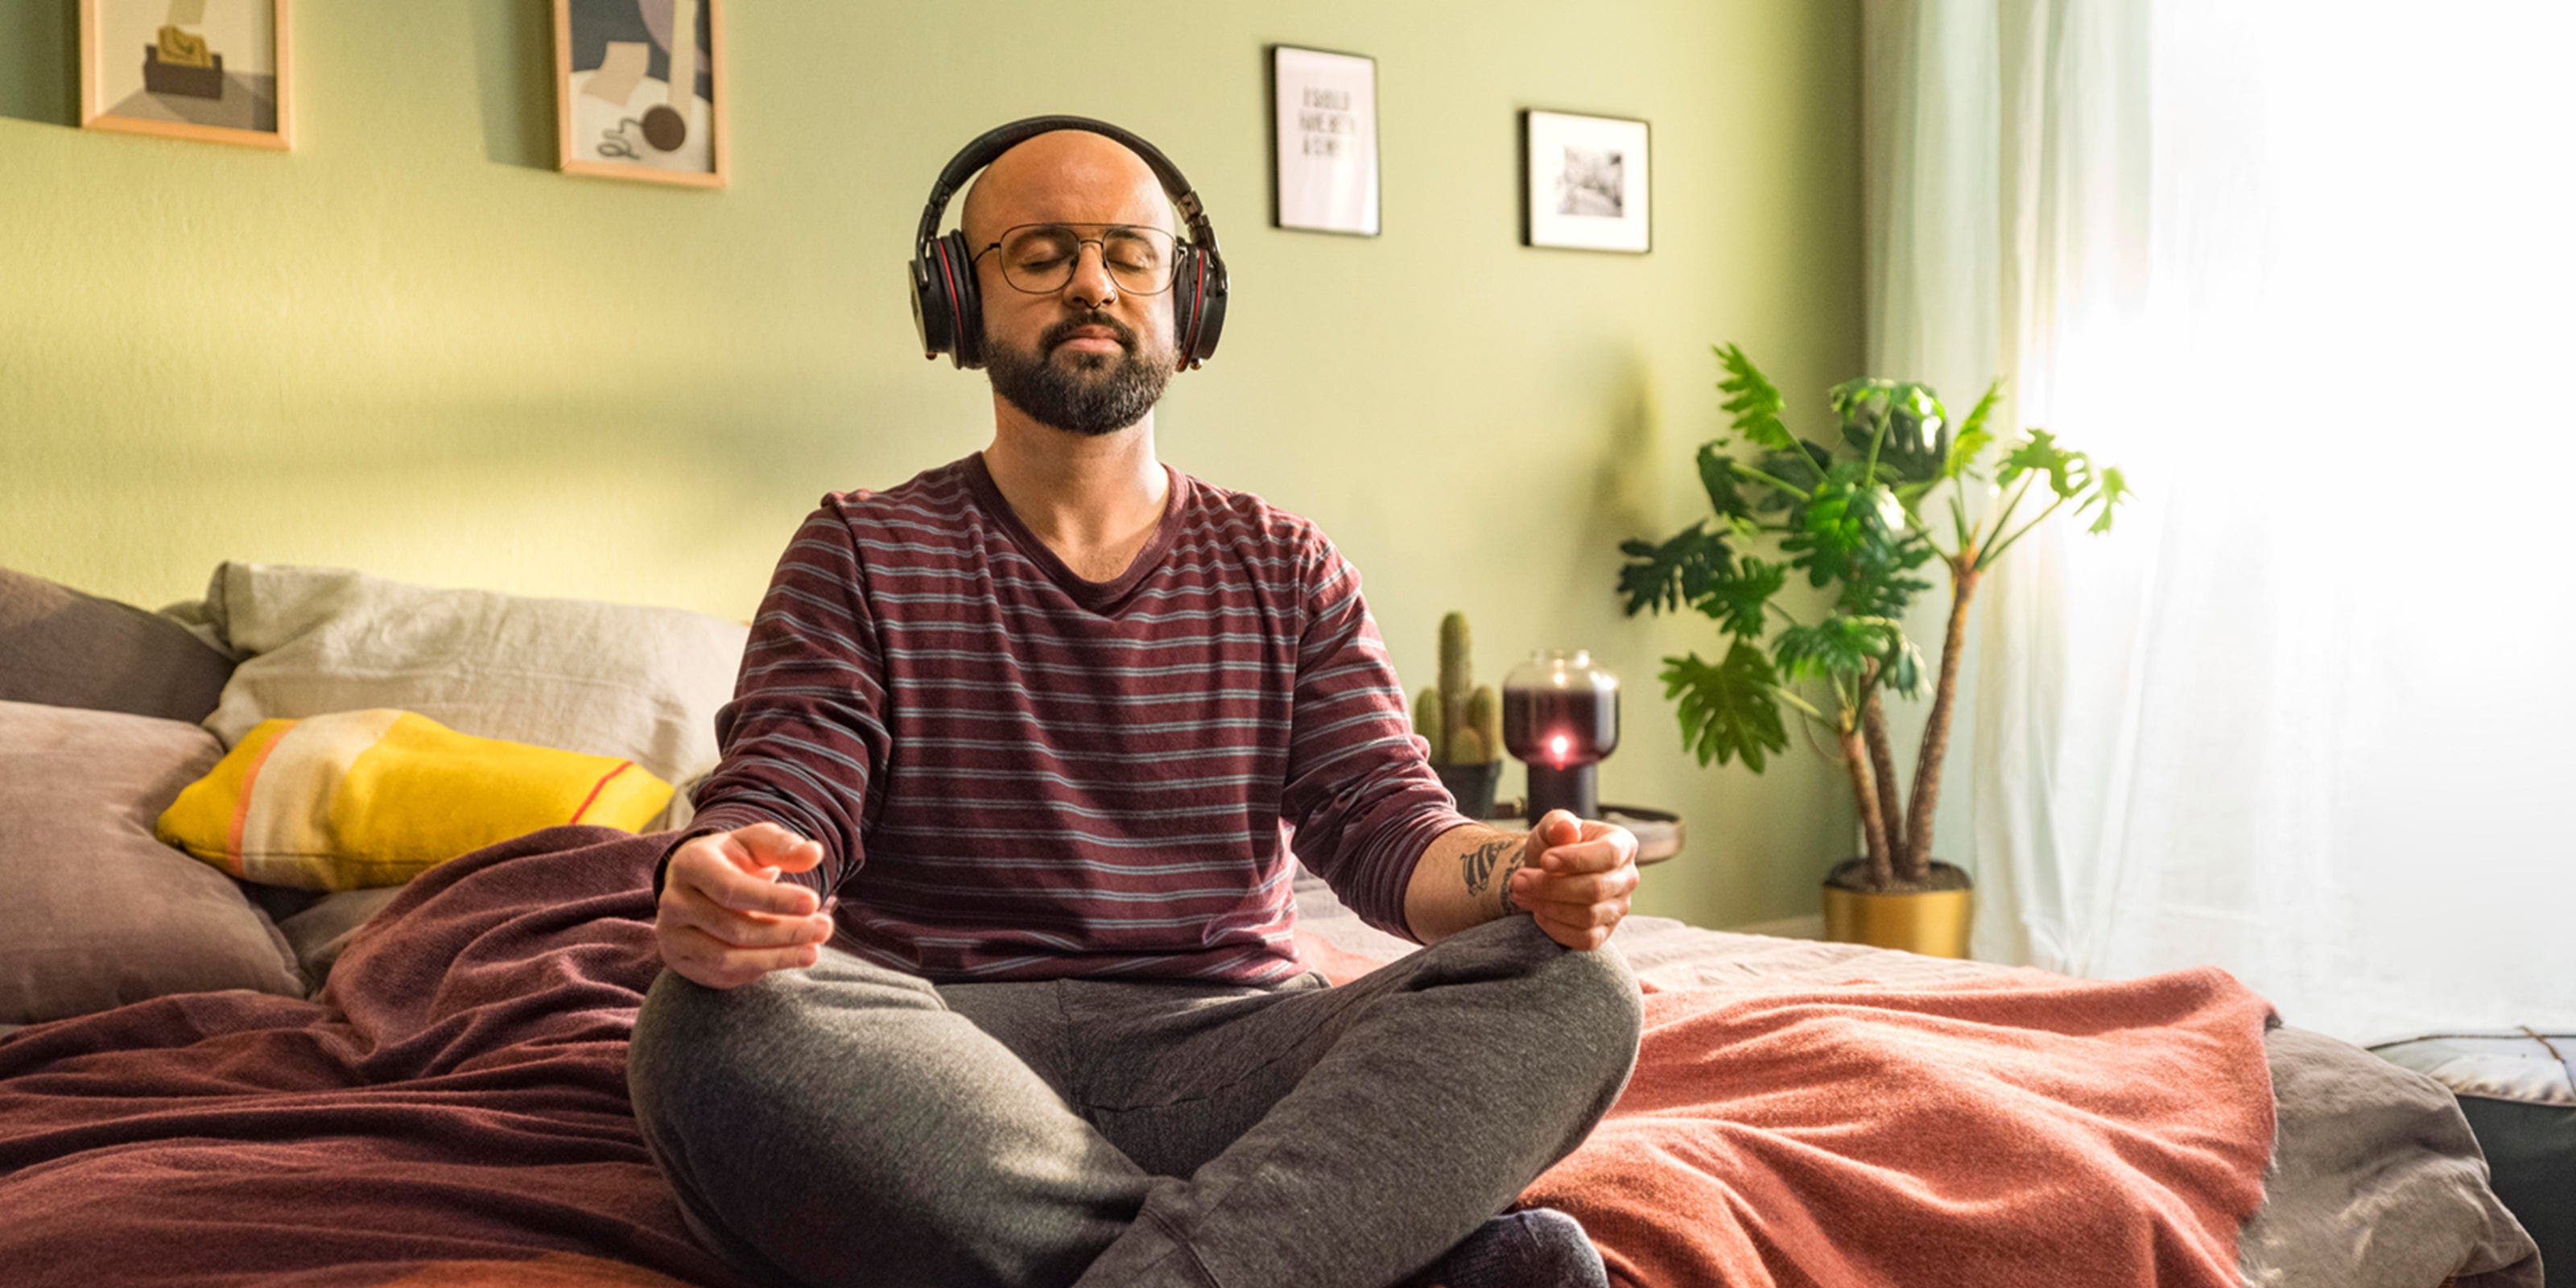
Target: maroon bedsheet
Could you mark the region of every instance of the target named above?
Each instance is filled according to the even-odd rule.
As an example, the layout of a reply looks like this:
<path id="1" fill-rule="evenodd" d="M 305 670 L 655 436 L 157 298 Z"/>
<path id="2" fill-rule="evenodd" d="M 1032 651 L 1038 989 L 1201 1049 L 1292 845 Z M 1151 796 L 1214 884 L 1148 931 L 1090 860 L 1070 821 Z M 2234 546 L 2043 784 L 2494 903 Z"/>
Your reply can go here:
<path id="1" fill-rule="evenodd" d="M 664 839 L 595 827 L 556 827 L 463 856 L 416 878 L 348 949 L 313 1002 L 240 991 L 173 996 L 28 1028 L 0 1038 L 0 1279 L 10 1285 L 621 1284 L 747 1284 L 691 1240 L 632 1120 L 623 1067 L 634 1011 L 660 964 L 651 935 L 650 873 Z"/>
<path id="2" fill-rule="evenodd" d="M 623 1071 L 634 1012 L 660 964 L 651 935 L 650 867 L 667 837 L 563 826 L 456 858 L 414 880 L 343 955 L 314 1002 L 241 991 L 161 998 L 0 1036 L 0 1284 L 15 1285 L 745 1284 L 690 1238 L 633 1122 Z M 2271 1121 L 2258 1001 L 2224 978 L 2111 986 L 2052 981 L 1889 995 L 1785 996 L 1757 989 L 1652 992 L 1639 1075 L 1594 1140 L 1540 1180 L 1532 1194 L 1582 1215 L 1624 1283 L 1869 1283 L 1928 1254 L 1945 1266 L 1990 1243 L 1997 1273 L 1939 1282 L 2230 1282 L 2235 1222 L 2254 1207 Z M 1973 1175 L 1999 1150 L 2026 1165 L 2047 1158 L 2071 1185 L 1998 1194 Z M 1991 1099 L 1976 1151 L 1946 1146 L 1968 1100 Z M 1337 979 L 1375 963 L 1301 943 Z"/>

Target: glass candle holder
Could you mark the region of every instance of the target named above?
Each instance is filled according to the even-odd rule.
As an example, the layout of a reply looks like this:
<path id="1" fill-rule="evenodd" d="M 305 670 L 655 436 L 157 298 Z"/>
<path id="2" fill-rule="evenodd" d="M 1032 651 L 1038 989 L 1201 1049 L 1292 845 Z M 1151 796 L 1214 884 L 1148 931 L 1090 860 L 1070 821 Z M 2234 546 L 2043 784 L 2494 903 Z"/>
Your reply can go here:
<path id="1" fill-rule="evenodd" d="M 1505 676 L 1500 695 L 1503 740 L 1507 750 L 1527 765 L 1529 786 L 1526 816 L 1533 824 L 1551 809 L 1564 808 L 1585 819 L 1598 818 L 1597 763 L 1617 748 L 1619 736 L 1619 685 L 1615 676 L 1593 663 L 1587 650 L 1542 649 L 1535 652 Z"/>

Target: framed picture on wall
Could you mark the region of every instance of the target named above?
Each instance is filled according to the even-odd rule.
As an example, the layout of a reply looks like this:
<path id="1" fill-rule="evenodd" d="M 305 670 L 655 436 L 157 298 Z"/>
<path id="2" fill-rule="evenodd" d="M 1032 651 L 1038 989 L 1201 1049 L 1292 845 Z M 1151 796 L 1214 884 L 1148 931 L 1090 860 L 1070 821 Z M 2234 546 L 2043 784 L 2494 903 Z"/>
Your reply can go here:
<path id="1" fill-rule="evenodd" d="M 1274 153 L 1274 227 L 1373 236 L 1381 231 L 1374 60 L 1365 56 L 1282 45 L 1270 46 Z"/>
<path id="2" fill-rule="evenodd" d="M 1523 245 L 1644 253 L 1651 250 L 1649 126 L 1644 120 L 1531 110 L 1522 112 Z"/>
<path id="3" fill-rule="evenodd" d="M 289 0 L 80 0 L 82 125 L 86 128 L 281 149 L 292 146 Z"/>
<path id="4" fill-rule="evenodd" d="M 553 0 L 559 168 L 568 173 L 721 188 L 727 182 L 726 89 L 723 52 L 723 0 Z"/>

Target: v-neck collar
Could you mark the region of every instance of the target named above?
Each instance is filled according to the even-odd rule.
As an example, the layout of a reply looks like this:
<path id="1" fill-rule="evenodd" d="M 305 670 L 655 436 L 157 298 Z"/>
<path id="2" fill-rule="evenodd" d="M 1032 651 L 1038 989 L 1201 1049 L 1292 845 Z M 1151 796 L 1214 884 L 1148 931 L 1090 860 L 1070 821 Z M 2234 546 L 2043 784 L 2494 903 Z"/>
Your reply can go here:
<path id="1" fill-rule="evenodd" d="M 999 491 L 979 450 L 964 460 L 966 480 L 975 499 L 1041 569 L 1077 603 L 1094 612 L 1108 613 L 1158 567 L 1180 533 L 1185 478 L 1167 463 L 1159 463 L 1167 476 L 1167 494 L 1164 509 L 1153 534 L 1123 572 L 1110 581 L 1091 581 L 1080 576 L 1026 526 Z"/>

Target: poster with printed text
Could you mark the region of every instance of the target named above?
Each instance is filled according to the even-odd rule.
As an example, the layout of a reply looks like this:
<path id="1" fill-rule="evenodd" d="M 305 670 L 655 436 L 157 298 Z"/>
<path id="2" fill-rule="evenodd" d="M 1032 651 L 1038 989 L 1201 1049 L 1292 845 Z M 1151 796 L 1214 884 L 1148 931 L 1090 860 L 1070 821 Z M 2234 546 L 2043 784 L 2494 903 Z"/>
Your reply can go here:
<path id="1" fill-rule="evenodd" d="M 1381 230 L 1374 59 L 1362 56 L 1281 45 L 1272 47 L 1274 138 L 1274 224 L 1281 228 L 1374 236 Z"/>

